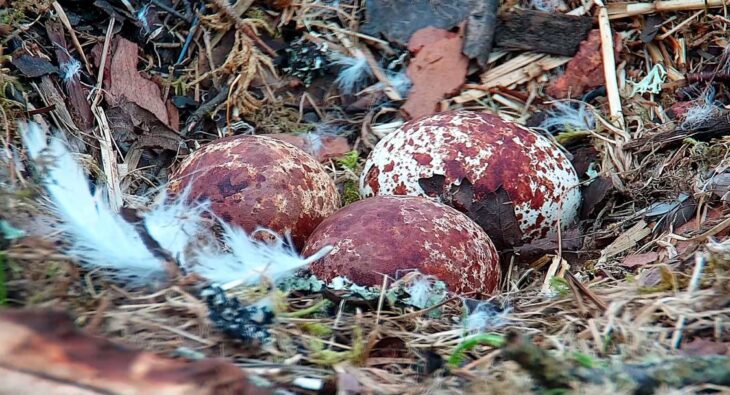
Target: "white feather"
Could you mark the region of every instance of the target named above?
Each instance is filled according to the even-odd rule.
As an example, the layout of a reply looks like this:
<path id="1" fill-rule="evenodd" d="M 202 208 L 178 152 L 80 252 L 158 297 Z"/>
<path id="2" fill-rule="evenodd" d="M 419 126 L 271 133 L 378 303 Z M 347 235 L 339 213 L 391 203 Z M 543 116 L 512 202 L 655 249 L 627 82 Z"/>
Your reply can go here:
<path id="1" fill-rule="evenodd" d="M 168 193 L 163 193 L 158 203 L 148 212 L 143 215 L 144 224 L 150 236 L 158 242 L 160 246 L 172 255 L 182 267 L 188 267 L 186 249 L 195 242 L 196 238 L 202 234 L 204 229 L 203 213 L 209 209 L 208 202 L 191 205 L 186 203 L 190 192 L 190 186 L 187 186 L 179 196 L 168 203 Z"/>
<path id="2" fill-rule="evenodd" d="M 125 221 L 111 209 L 107 201 L 98 193 L 102 188 L 98 188 L 94 196 L 90 191 L 87 178 L 82 168 L 59 138 L 54 136 L 47 145 L 45 133 L 36 123 L 19 124 L 22 138 L 31 159 L 42 172 L 42 180 L 52 203 L 52 208 L 61 219 L 61 231 L 68 235 L 71 243 L 66 252 L 89 269 L 100 268 L 110 270 L 110 274 L 117 279 L 133 285 L 143 285 L 164 278 L 165 274 L 163 265 L 146 247 L 132 225 Z"/>
<path id="3" fill-rule="evenodd" d="M 707 91 L 696 100 L 696 104 L 688 109 L 684 119 L 680 127 L 683 129 L 693 129 L 701 126 L 711 119 L 719 109 L 715 104 L 714 100 L 715 96 L 715 89 L 711 86 Z"/>
<path id="4" fill-rule="evenodd" d="M 365 57 L 361 55 L 355 57 L 351 57 L 335 54 L 335 59 L 332 64 L 342 66 L 335 81 L 337 82 L 342 93 L 347 94 L 351 94 L 359 90 L 365 85 L 369 78 L 373 76 L 373 73 Z"/>
<path id="5" fill-rule="evenodd" d="M 588 111 L 585 103 L 580 103 L 577 109 L 567 103 L 559 102 L 552 103 L 556 110 L 548 111 L 548 117 L 539 126 L 546 129 L 555 126 L 559 127 L 564 130 L 569 129 L 580 131 L 595 130 L 595 119 L 592 112 Z"/>
<path id="6" fill-rule="evenodd" d="M 478 304 L 476 308 L 472 312 L 464 321 L 464 324 L 467 334 L 476 334 L 485 332 L 505 325 L 509 322 L 508 317 L 511 311 L 511 308 L 506 308 L 501 311 L 488 302 L 483 302 Z"/>
<path id="7" fill-rule="evenodd" d="M 260 282 L 265 276 L 275 282 L 293 273 L 297 270 L 324 256 L 333 249 L 329 246 L 325 247 L 309 258 L 303 258 L 290 247 L 286 245 L 282 237 L 266 229 L 260 229 L 250 236 L 240 227 L 222 223 L 224 241 L 231 251 L 226 252 L 209 245 L 201 250 L 197 257 L 197 265 L 192 269 L 212 282 L 224 284 L 224 288 L 228 289 L 241 285 L 252 285 Z M 259 232 L 264 232 L 274 236 L 274 240 L 270 242 L 258 241 L 253 236 Z"/>
<path id="8" fill-rule="evenodd" d="M 61 65 L 62 79 L 66 84 L 70 83 L 76 76 L 80 74 L 81 70 L 81 62 L 74 58 L 71 58 L 70 61 Z"/>
<path id="9" fill-rule="evenodd" d="M 165 279 L 166 273 L 163 262 L 148 249 L 133 226 L 111 209 L 107 201 L 98 193 L 104 188 L 97 188 L 97 194 L 91 195 L 85 173 L 59 138 L 55 137 L 47 145 L 45 134 L 37 124 L 20 125 L 21 134 L 31 159 L 43 173 L 43 184 L 48 192 L 54 210 L 61 220 L 61 229 L 71 240 L 67 253 L 89 269 L 107 269 L 114 278 L 131 285 L 143 285 Z M 143 222 L 150 236 L 154 239 L 183 266 L 213 282 L 226 283 L 228 288 L 240 285 L 254 285 L 266 277 L 276 281 L 322 257 L 331 251 L 332 247 L 327 246 L 308 258 L 303 258 L 287 245 L 283 238 L 266 229 L 260 229 L 256 232 L 266 232 L 274 236 L 274 242 L 265 242 L 256 240 L 239 227 L 222 222 L 224 241 L 230 251 L 224 251 L 213 243 L 204 241 L 213 233 L 204 228 L 203 215 L 208 209 L 208 203 L 186 204 L 190 189 L 186 189 L 169 203 L 166 195 L 148 212 L 142 215 Z M 47 153 L 49 157 L 51 166 L 45 166 Z"/>

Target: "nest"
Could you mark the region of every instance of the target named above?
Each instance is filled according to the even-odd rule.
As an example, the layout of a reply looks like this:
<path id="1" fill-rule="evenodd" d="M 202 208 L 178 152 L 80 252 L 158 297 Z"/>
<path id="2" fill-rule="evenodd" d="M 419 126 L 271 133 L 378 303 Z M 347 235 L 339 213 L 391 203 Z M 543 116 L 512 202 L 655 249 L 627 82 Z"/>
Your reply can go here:
<path id="1" fill-rule="evenodd" d="M 727 112 L 728 96 L 723 84 L 730 70 L 724 18 L 713 1 L 665 8 L 661 28 L 649 29 L 656 3 L 609 3 L 597 19 L 618 33 L 620 61 L 598 93 L 590 87 L 582 98 L 551 103 L 546 93 L 552 81 L 570 72 L 569 57 L 494 50 L 486 67 L 469 70 L 461 90 L 440 101 L 440 109 L 463 108 L 486 111 L 535 127 L 569 152 L 582 178 L 584 202 L 579 225 L 547 247 L 533 246 L 532 255 L 508 254 L 500 291 L 491 296 L 449 294 L 426 306 L 414 306 L 396 289 L 404 279 L 383 278 L 387 287 L 371 289 L 365 294 L 326 285 L 315 290 L 264 285 L 220 294 L 205 293 L 181 279 L 155 288 L 130 289 L 97 272 L 84 270 L 61 252 L 65 236 L 55 231 L 56 220 L 27 164 L 15 123 L 28 117 L 64 130 L 88 169 L 108 182 L 110 195 L 133 207 L 146 207 L 153 198 L 152 191 L 166 183 L 168 170 L 194 148 L 228 134 L 320 132 L 326 122 L 337 126 L 335 136 L 346 138 L 351 153 L 324 162 L 347 204 L 357 200 L 357 178 L 371 146 L 404 122 L 399 111 L 405 98 L 394 77 L 407 69 L 407 50 L 384 39 L 359 32 L 366 6 L 356 2 L 293 1 L 266 7 L 216 1 L 202 2 L 206 10 L 154 7 L 154 17 L 115 6 L 101 11 L 121 15 L 134 29 L 118 31 L 135 40 L 145 57 L 138 68 L 160 85 L 160 102 L 168 117 L 129 110 L 130 104 L 99 104 L 115 86 L 82 73 L 60 81 L 53 72 L 32 78 L 17 65 L 0 69 L 0 114 L 5 131 L 0 137 L 0 232 L 5 235 L 0 255 L 0 302 L 14 307 L 61 308 L 71 313 L 79 327 L 114 341 L 159 354 L 190 359 L 220 356 L 244 371 L 265 378 L 276 387 L 298 393 L 372 393 L 376 394 L 533 393 L 555 388 L 585 393 L 730 391 L 728 381 L 717 380 L 709 368 L 694 376 L 681 373 L 718 355 L 730 355 L 730 256 L 727 170 L 730 165 Z M 14 59 L 26 54 L 39 63 L 71 53 L 88 72 L 115 58 L 104 44 L 115 34 L 114 25 L 85 30 L 53 15 L 90 17 L 68 4 L 24 6 L 0 21 L 15 30 L 15 37 L 40 43 L 14 48 Z M 335 81 L 342 57 L 361 59 L 380 72 L 351 76 L 361 89 L 344 93 Z M 268 309 L 254 309 L 236 319 L 247 324 L 231 331 L 225 307 L 240 312 L 266 298 Z M 36 20 L 50 20 L 66 29 L 65 39 L 46 38 Z M 579 10 L 580 4 L 570 0 L 562 5 L 529 2 L 525 7 Z M 285 35 L 294 35 L 283 50 L 271 48 Z M 603 33 L 599 42 L 611 51 L 616 43 Z M 112 107 L 129 113 L 124 117 L 106 117 Z M 216 295 L 220 297 L 221 310 L 210 308 Z M 274 55 L 289 52 L 286 65 Z M 117 172 L 123 157 L 125 174 Z"/>

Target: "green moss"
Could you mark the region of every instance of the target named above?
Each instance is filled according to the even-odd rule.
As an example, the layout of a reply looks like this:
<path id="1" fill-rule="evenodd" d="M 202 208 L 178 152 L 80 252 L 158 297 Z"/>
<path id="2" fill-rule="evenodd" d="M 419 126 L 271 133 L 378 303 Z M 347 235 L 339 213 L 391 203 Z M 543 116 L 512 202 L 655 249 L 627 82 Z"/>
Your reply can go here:
<path id="1" fill-rule="evenodd" d="M 348 180 L 344 183 L 343 194 L 343 205 L 347 205 L 360 200 L 359 188 L 356 181 L 352 180 Z"/>

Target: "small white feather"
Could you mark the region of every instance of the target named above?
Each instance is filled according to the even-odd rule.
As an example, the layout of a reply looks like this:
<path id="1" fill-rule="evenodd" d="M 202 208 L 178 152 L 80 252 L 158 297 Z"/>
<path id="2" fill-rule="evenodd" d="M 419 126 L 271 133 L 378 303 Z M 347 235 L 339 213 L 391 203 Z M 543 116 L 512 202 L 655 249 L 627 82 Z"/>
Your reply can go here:
<path id="1" fill-rule="evenodd" d="M 191 186 L 189 185 L 173 200 L 168 202 L 168 194 L 164 191 L 157 204 L 148 212 L 142 215 L 145 227 L 152 238 L 164 249 L 172 255 L 182 267 L 188 267 L 186 249 L 195 243 L 196 239 L 206 230 L 204 227 L 203 214 L 210 208 L 208 203 L 187 204 Z"/>
<path id="2" fill-rule="evenodd" d="M 70 83 L 74 78 L 80 74 L 81 70 L 81 62 L 74 58 L 71 58 L 70 61 L 61 65 L 62 79 L 66 84 Z"/>
<path id="3" fill-rule="evenodd" d="M 369 78 L 374 75 L 365 57 L 361 55 L 353 57 L 344 56 L 339 54 L 335 54 L 333 64 L 342 67 L 335 81 L 337 82 L 342 93 L 347 94 L 351 94 L 361 89 L 367 82 Z"/>
<path id="4" fill-rule="evenodd" d="M 588 110 L 585 103 L 580 103 L 577 109 L 567 103 L 561 102 L 555 102 L 553 105 L 555 109 L 548 112 L 548 117 L 539 126 L 546 129 L 555 126 L 565 129 L 571 129 L 579 131 L 595 130 L 595 119 L 592 112 Z"/>
<path id="5" fill-rule="evenodd" d="M 696 100 L 696 104 L 688 109 L 680 128 L 687 129 L 692 129 L 700 126 L 704 124 L 712 118 L 718 110 L 718 108 L 715 104 L 714 99 L 715 95 L 715 91 L 713 87 L 710 87 L 701 97 Z"/>
<path id="6" fill-rule="evenodd" d="M 249 236 L 242 228 L 222 222 L 223 234 L 224 241 L 230 251 L 223 251 L 213 246 L 209 245 L 201 249 L 197 257 L 197 264 L 192 270 L 213 282 L 223 284 L 226 290 L 241 285 L 253 285 L 262 281 L 265 276 L 275 282 L 292 274 L 297 270 L 324 256 L 333 249 L 329 246 L 325 247 L 309 258 L 302 257 L 286 244 L 283 238 L 269 230 L 260 229 Z M 273 236 L 274 240 L 270 242 L 261 241 L 253 238 L 259 232 L 265 232 Z"/>
<path id="7" fill-rule="evenodd" d="M 52 208 L 61 220 L 61 231 L 68 235 L 71 243 L 66 252 L 89 269 L 109 269 L 111 275 L 117 279 L 132 285 L 148 284 L 161 279 L 166 275 L 163 265 L 146 247 L 133 226 L 125 221 L 111 209 L 108 203 L 99 193 L 104 188 L 96 188 L 97 194 L 91 193 L 85 172 L 59 138 L 54 136 L 47 145 L 44 131 L 36 123 L 22 124 L 18 126 L 30 157 L 42 174 L 42 180 L 52 204 Z"/>
<path id="8" fill-rule="evenodd" d="M 508 317 L 511 310 L 510 308 L 506 308 L 501 311 L 488 302 L 484 302 L 478 304 L 464 322 L 465 329 L 468 334 L 476 334 L 481 333 L 506 325 L 508 322 Z"/>

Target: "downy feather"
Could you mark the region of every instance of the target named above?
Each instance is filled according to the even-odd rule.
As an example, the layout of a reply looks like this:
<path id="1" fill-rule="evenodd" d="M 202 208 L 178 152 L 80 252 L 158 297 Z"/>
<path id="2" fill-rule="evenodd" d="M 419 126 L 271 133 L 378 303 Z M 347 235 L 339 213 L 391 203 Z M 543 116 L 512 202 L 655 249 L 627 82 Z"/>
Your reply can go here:
<path id="1" fill-rule="evenodd" d="M 96 194 L 91 193 L 85 173 L 60 138 L 53 136 L 47 144 L 45 133 L 36 123 L 20 124 L 21 135 L 30 157 L 41 172 L 42 181 L 51 201 L 51 207 L 61 220 L 61 231 L 68 235 L 70 244 L 66 252 L 88 269 L 106 269 L 116 279 L 132 285 L 143 285 L 164 278 L 165 274 L 163 265 L 146 247 L 134 228 L 111 209 L 107 201 L 103 199 L 100 192 L 103 188 L 96 188 Z"/>
<path id="2" fill-rule="evenodd" d="M 324 256 L 333 249 L 329 245 L 308 258 L 301 257 L 295 250 L 285 243 L 284 238 L 267 229 L 259 229 L 249 236 L 242 228 L 221 221 L 224 241 L 230 251 L 223 251 L 215 246 L 209 245 L 201 249 L 197 257 L 197 264 L 192 270 L 215 283 L 223 284 L 224 288 L 228 289 L 241 285 L 253 285 L 259 283 L 265 277 L 275 282 L 293 273 L 297 270 Z M 275 239 L 269 242 L 257 240 L 253 237 L 259 232 L 269 233 Z"/>

